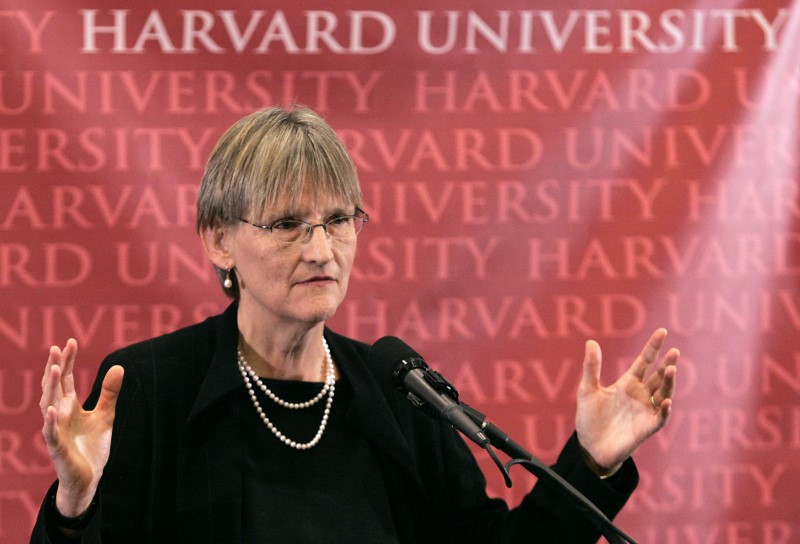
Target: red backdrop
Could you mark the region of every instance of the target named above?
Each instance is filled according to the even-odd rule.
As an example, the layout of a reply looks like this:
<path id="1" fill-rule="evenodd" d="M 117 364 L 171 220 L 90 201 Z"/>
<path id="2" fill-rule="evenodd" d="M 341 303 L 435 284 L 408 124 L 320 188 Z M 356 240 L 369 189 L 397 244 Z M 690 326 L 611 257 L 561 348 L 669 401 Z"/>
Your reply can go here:
<path id="1" fill-rule="evenodd" d="M 371 221 L 362 235 L 349 297 L 330 326 L 367 342 L 389 333 L 404 338 L 456 385 L 463 399 L 479 408 L 535 454 L 550 462 L 571 429 L 584 340 L 595 337 L 605 349 L 604 381 L 614 380 L 656 326 L 665 326 L 683 353 L 676 410 L 667 428 L 637 452 L 642 484 L 617 522 L 641 543 L 786 543 L 799 541 L 797 489 L 800 472 L 800 293 L 800 207 L 798 163 L 799 9 L 789 2 L 653 1 L 632 9 L 629 2 L 552 2 L 534 7 L 527 2 L 326 2 L 299 0 L 283 7 L 209 1 L 137 2 L 128 7 L 93 9 L 73 0 L 4 1 L 0 16 L 0 506 L 0 541 L 26 542 L 39 502 L 53 475 L 40 434 L 39 383 L 48 347 L 74 336 L 80 343 L 78 384 L 84 395 L 102 357 L 112 349 L 201 319 L 227 305 L 195 236 L 194 201 L 205 158 L 221 132 L 243 114 L 270 104 L 303 103 L 325 115 L 347 144 L 359 169 Z M 516 504 L 534 480 L 521 470 L 508 491 L 487 458 L 479 453 L 493 492 Z"/>

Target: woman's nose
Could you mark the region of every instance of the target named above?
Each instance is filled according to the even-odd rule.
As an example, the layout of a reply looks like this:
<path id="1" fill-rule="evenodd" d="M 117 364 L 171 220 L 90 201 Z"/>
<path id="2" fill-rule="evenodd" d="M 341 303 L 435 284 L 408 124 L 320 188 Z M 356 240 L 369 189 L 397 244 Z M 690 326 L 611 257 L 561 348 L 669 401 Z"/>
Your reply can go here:
<path id="1" fill-rule="evenodd" d="M 309 227 L 309 233 L 306 240 L 303 243 L 304 254 L 308 260 L 315 261 L 326 261 L 331 259 L 333 255 L 331 239 L 324 224 L 317 224 Z M 316 227 L 320 227 L 318 230 Z"/>

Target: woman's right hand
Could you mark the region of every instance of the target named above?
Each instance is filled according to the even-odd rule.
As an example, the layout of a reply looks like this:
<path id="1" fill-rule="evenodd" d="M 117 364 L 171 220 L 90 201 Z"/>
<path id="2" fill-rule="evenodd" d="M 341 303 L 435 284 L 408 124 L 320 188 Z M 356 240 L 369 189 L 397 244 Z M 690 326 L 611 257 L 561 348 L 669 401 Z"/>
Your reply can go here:
<path id="1" fill-rule="evenodd" d="M 122 385 L 124 370 L 119 365 L 109 369 L 103 381 L 100 395 L 94 410 L 84 411 L 75 395 L 73 369 L 78 347 L 75 339 L 69 339 L 63 350 L 55 346 L 51 347 L 42 382 L 42 394 L 40 405 L 44 421 L 42 432 L 59 481 L 55 507 L 66 517 L 77 517 L 89 508 L 109 456 L 116 403 Z"/>

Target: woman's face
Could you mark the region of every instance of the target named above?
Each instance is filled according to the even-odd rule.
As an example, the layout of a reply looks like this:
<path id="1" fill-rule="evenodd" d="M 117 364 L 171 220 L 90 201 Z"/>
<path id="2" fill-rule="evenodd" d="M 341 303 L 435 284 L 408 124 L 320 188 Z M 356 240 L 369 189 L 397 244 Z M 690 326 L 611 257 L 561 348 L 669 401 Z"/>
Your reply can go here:
<path id="1" fill-rule="evenodd" d="M 240 310 L 245 318 L 262 325 L 290 324 L 294 322 L 312 324 L 331 318 L 345 296 L 355 254 L 356 240 L 343 241 L 329 237 L 322 228 L 314 228 L 310 239 L 287 244 L 275 240 L 271 232 L 241 222 L 233 231 L 231 252 L 240 289 Z M 312 224 L 324 223 L 335 215 L 355 213 L 354 205 L 332 198 L 316 198 L 306 194 L 297 210 L 288 210 L 288 203 L 278 203 L 275 209 L 260 217 L 245 217 L 250 223 L 269 225 L 280 219 L 299 219 Z"/>

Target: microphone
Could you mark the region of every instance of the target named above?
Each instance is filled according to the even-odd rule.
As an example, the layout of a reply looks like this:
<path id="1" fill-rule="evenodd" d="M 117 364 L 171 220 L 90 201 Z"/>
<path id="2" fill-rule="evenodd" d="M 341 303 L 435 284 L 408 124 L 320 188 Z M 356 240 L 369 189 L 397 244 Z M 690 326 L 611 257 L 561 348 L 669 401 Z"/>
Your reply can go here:
<path id="1" fill-rule="evenodd" d="M 511 480 L 507 468 L 519 463 L 541 480 L 546 479 L 568 498 L 572 505 L 590 520 L 611 544 L 636 544 L 634 540 L 613 524 L 602 511 L 561 476 L 514 441 L 504 432 L 486 419 L 485 415 L 466 404 L 459 402 L 457 391 L 437 372 L 429 368 L 420 355 L 404 342 L 396 337 L 387 336 L 375 341 L 368 354 L 367 361 L 376 366 L 391 366 L 391 378 L 396 388 L 406 394 L 410 401 L 429 415 L 444 420 L 488 452 L 503 474 L 507 486 L 511 488 Z M 503 466 L 491 447 L 496 447 L 510 456 L 513 460 Z"/>
<path id="2" fill-rule="evenodd" d="M 399 338 L 387 336 L 375 341 L 368 356 L 368 360 L 388 361 L 391 365 L 393 382 L 396 388 L 407 395 L 408 399 L 416 406 L 431 415 L 447 422 L 474 442 L 484 448 L 491 442 L 479 427 L 463 410 L 458 401 L 458 393 L 439 373 L 431 369 L 418 353 Z"/>

